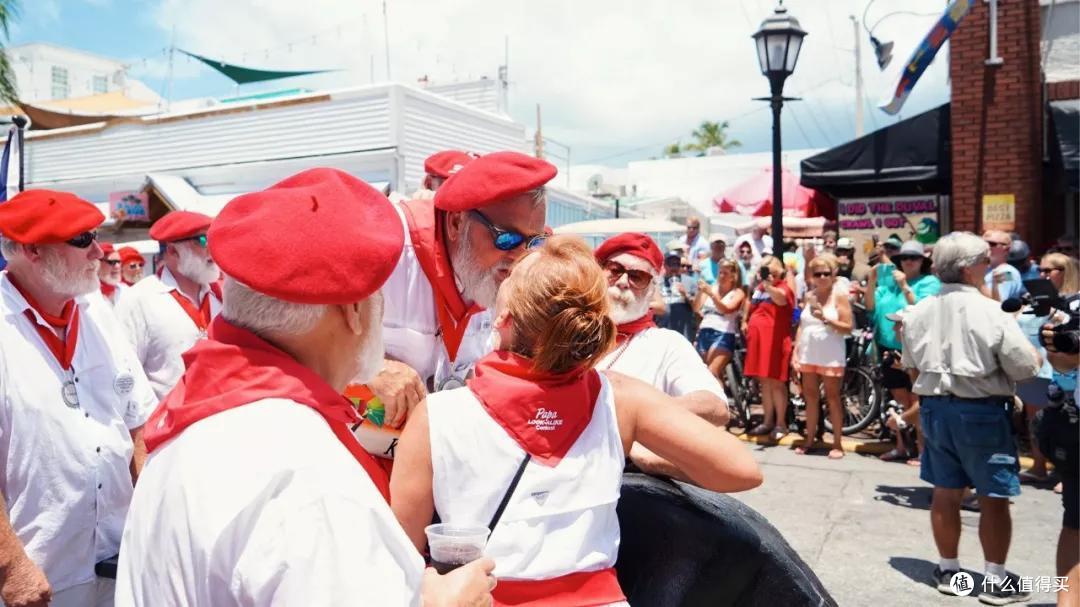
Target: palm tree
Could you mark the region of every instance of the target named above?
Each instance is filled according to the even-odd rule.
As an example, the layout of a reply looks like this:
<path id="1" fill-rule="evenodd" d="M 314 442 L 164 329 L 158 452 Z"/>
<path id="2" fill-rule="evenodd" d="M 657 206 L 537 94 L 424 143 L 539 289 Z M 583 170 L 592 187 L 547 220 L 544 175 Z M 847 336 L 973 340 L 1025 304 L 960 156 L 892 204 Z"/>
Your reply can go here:
<path id="1" fill-rule="evenodd" d="M 9 37 L 9 28 L 11 24 L 18 15 L 19 9 L 19 0 L 0 0 L 0 30 L 3 36 L 3 40 L 0 44 L 0 101 L 14 105 L 18 98 L 15 74 L 11 65 L 3 44 Z"/>
<path id="2" fill-rule="evenodd" d="M 664 157 L 678 157 L 684 149 L 680 142 L 676 142 L 664 147 L 663 152 Z"/>
<path id="3" fill-rule="evenodd" d="M 706 120 L 701 123 L 699 127 L 692 132 L 695 142 L 685 146 L 689 149 L 704 153 L 711 148 L 719 148 L 724 150 L 735 147 L 742 146 L 740 141 L 728 138 L 727 129 L 730 127 L 728 121 L 716 122 Z"/>

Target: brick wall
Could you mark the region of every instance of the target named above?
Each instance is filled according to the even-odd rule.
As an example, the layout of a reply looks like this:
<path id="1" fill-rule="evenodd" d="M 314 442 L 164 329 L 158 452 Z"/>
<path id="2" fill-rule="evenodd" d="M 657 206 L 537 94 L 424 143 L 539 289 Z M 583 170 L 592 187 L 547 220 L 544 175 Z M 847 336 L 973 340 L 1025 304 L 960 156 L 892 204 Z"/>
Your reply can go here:
<path id="1" fill-rule="evenodd" d="M 1068 81 L 1055 82 L 1047 84 L 1047 101 L 1055 101 L 1080 98 L 1080 80 L 1070 80 Z"/>
<path id="2" fill-rule="evenodd" d="M 998 2 L 998 54 L 1005 60 L 1001 66 L 993 67 L 983 64 L 989 55 L 988 21 L 989 5 L 978 0 L 950 39 L 952 166 L 952 213 L 953 229 L 981 231 L 981 201 L 984 194 L 1014 194 L 1016 202 L 1016 230 L 1033 245 L 1058 236 L 1046 234 L 1041 221 L 1042 203 L 1041 127 L 1042 89 L 1040 83 L 1039 54 L 1040 24 L 1038 0 L 1007 0 Z"/>

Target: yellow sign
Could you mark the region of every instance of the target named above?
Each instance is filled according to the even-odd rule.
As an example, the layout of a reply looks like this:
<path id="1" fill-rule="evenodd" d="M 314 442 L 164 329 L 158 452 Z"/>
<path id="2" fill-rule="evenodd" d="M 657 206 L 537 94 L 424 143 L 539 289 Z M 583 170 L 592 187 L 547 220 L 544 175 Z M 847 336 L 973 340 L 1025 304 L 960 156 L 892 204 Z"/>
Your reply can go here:
<path id="1" fill-rule="evenodd" d="M 996 230 L 1011 231 L 1015 229 L 1016 214 L 1015 209 L 1015 194 L 989 194 L 983 196 L 982 205 L 982 222 L 984 230 Z"/>

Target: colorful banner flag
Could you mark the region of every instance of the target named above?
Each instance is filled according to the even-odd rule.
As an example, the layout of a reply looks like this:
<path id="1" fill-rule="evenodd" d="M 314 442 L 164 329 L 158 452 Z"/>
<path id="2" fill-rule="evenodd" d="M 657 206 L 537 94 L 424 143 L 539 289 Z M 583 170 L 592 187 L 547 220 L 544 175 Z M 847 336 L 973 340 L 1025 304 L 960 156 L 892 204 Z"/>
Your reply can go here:
<path id="1" fill-rule="evenodd" d="M 937 53 L 955 30 L 961 20 L 970 10 L 976 0 L 954 0 L 947 8 L 943 16 L 938 20 L 918 46 L 905 66 L 891 100 L 879 108 L 892 116 L 900 111 L 910 93 L 923 73 L 932 62 Z"/>

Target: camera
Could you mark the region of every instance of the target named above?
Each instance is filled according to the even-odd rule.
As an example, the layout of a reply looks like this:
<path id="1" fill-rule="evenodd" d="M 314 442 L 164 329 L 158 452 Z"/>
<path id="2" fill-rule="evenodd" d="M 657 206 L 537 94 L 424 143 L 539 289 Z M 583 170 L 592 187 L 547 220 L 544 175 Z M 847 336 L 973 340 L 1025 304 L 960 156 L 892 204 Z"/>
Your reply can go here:
<path id="1" fill-rule="evenodd" d="M 766 266 L 762 266 L 759 270 L 759 276 L 761 280 L 768 280 L 770 276 L 770 269 Z"/>
<path id="2" fill-rule="evenodd" d="M 1010 298 L 1001 303 L 1002 311 L 1013 313 L 1026 306 L 1030 308 L 1024 313 L 1039 316 L 1050 316 L 1055 310 L 1068 314 L 1068 321 L 1055 325 L 1051 336 L 1040 335 L 1039 339 L 1044 347 L 1066 354 L 1080 354 L 1080 307 L 1076 296 L 1065 299 L 1060 297 L 1049 280 L 1042 279 L 1024 281 L 1024 285 L 1028 292 L 1020 298 Z"/>

